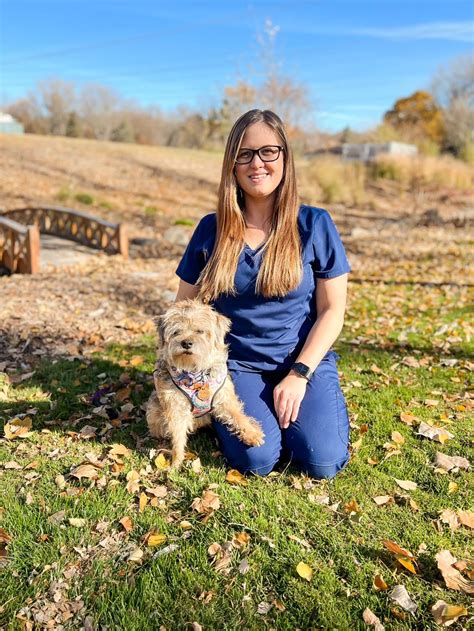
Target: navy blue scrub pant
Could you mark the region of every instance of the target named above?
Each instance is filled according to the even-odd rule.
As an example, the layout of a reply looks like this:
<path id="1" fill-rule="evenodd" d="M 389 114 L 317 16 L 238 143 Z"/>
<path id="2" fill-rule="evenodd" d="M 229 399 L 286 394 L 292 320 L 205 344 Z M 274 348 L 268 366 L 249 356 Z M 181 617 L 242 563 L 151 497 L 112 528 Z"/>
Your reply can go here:
<path id="1" fill-rule="evenodd" d="M 248 372 L 231 370 L 230 374 L 238 396 L 243 403 L 246 414 L 255 418 L 260 424 L 265 435 L 264 445 L 257 447 L 248 447 L 229 431 L 226 426 L 214 419 L 213 424 L 217 432 L 222 452 L 230 467 L 238 470 L 242 473 L 269 474 L 278 462 L 290 462 L 313 478 L 333 478 L 348 463 L 349 423 L 346 402 L 340 387 L 336 362 L 337 354 L 331 350 L 320 363 L 307 386 L 296 421 L 286 429 L 280 428 L 273 402 L 273 389 L 287 375 L 289 371 Z"/>

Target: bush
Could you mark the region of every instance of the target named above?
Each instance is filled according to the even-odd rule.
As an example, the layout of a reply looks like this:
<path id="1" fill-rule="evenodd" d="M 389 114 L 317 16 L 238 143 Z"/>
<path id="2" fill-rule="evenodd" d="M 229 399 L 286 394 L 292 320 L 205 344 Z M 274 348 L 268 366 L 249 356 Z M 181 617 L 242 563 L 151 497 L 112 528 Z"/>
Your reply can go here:
<path id="1" fill-rule="evenodd" d="M 307 181 L 308 189 L 316 183 L 321 191 L 322 201 L 326 203 L 342 202 L 354 204 L 359 204 L 365 201 L 366 168 L 364 164 L 359 162 L 344 162 L 341 158 L 333 156 L 325 156 L 314 159 L 307 168 L 305 175 Z"/>
<path id="2" fill-rule="evenodd" d="M 90 194 L 84 193 L 77 193 L 75 196 L 75 200 L 79 202 L 84 204 L 89 205 L 93 204 L 94 200 L 94 199 Z"/>
<path id="3" fill-rule="evenodd" d="M 177 219 L 174 223 L 174 225 L 178 225 L 193 226 L 195 225 L 195 222 L 193 220 L 182 218 L 184 219 Z"/>

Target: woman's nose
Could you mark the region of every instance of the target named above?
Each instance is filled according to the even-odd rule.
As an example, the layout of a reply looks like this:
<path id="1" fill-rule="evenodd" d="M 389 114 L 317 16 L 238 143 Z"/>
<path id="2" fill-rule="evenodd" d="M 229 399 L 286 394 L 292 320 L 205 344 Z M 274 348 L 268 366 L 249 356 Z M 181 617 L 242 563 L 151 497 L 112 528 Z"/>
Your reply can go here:
<path id="1" fill-rule="evenodd" d="M 250 163 L 251 166 L 260 166 L 264 164 L 263 160 L 262 160 L 257 152 L 255 152 L 253 157 Z"/>

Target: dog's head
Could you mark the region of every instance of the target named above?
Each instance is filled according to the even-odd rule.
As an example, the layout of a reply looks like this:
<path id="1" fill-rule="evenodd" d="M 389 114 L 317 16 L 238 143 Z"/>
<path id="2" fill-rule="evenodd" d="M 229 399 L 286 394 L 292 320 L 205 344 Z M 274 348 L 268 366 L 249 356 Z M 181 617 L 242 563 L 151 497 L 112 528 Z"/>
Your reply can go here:
<path id="1" fill-rule="evenodd" d="M 179 369 L 191 371 L 202 370 L 210 367 L 218 361 L 227 360 L 227 348 L 225 342 L 225 335 L 230 329 L 231 323 L 229 319 L 215 311 L 211 306 L 195 300 L 187 299 L 173 304 L 164 314 L 155 318 L 157 326 L 159 341 L 159 355 L 168 365 L 172 365 Z"/>

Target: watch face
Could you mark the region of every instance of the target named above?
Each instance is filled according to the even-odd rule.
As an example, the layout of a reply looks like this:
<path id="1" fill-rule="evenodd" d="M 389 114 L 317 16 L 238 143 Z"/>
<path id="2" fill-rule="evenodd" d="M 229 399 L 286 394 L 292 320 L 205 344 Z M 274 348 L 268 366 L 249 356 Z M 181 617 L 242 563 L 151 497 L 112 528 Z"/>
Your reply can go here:
<path id="1" fill-rule="evenodd" d="M 297 372 L 303 376 L 307 377 L 311 372 L 311 370 L 307 366 L 300 362 L 298 362 L 294 364 L 292 368 Z"/>

